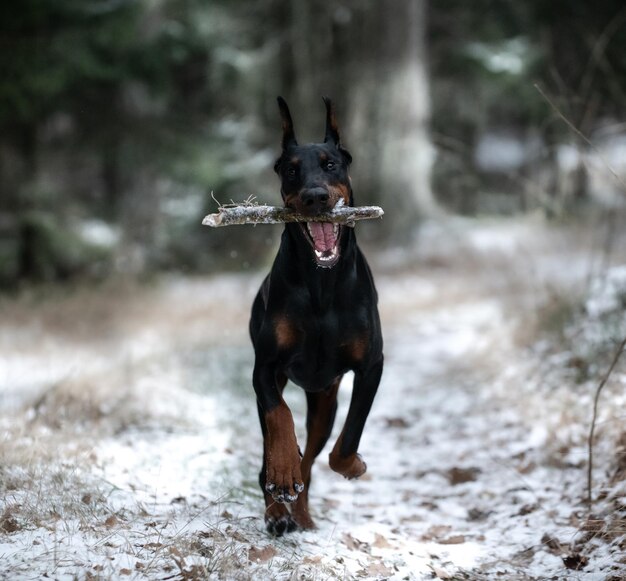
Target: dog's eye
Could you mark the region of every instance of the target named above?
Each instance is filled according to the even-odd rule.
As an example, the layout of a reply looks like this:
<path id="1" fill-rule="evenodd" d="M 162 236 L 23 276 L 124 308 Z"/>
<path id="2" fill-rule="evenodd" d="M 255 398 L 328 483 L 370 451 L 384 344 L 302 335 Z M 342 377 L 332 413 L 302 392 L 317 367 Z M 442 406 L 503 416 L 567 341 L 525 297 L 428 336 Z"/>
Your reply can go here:
<path id="1" fill-rule="evenodd" d="M 292 166 L 287 169 L 287 173 L 288 177 L 292 178 L 296 176 L 296 168 Z"/>
<path id="2" fill-rule="evenodd" d="M 334 170 L 336 166 L 335 162 L 331 161 L 327 161 L 325 165 L 325 169 L 328 171 L 330 171 Z"/>

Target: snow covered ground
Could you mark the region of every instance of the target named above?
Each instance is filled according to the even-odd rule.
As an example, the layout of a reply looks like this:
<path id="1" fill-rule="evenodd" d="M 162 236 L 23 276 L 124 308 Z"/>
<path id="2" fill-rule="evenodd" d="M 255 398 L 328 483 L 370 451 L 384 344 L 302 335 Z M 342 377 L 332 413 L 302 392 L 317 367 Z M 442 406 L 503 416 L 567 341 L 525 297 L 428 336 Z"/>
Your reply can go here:
<path id="1" fill-rule="evenodd" d="M 551 297 L 580 295 L 589 260 L 585 238 L 567 231 L 548 232 L 540 222 L 518 222 L 464 223 L 424 230 L 416 251 L 373 256 L 386 340 L 385 374 L 360 447 L 369 471 L 359 481 L 346 481 L 327 467 L 327 456 L 334 439 L 315 464 L 310 499 L 318 529 L 273 540 L 264 532 L 262 496 L 257 484 L 261 442 L 251 382 L 253 355 L 247 336 L 247 312 L 264 273 L 228 275 L 203 279 L 171 279 L 152 287 L 113 284 L 102 289 L 84 289 L 42 300 L 33 295 L 2 300 L 0 326 L 0 578 L 13 579 L 436 579 L 563 579 L 598 580 L 626 578 L 626 490 L 617 455 L 624 416 L 626 374 L 620 365 L 603 392 L 594 467 L 594 506 L 585 506 L 587 442 L 593 392 L 604 367 L 600 358 L 583 381 L 576 377 L 580 355 L 538 339 Z M 298 388 L 288 387 L 286 397 L 294 412 L 300 441 L 304 440 L 304 398 Z M 341 389 L 335 437 L 345 416 L 352 381 L 346 377 Z"/>

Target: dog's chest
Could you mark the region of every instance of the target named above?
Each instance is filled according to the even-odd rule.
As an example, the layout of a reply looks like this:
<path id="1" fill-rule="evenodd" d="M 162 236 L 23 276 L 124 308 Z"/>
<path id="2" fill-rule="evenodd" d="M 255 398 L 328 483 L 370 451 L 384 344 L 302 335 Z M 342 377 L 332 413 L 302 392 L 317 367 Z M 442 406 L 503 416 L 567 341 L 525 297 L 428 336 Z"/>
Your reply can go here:
<path id="1" fill-rule="evenodd" d="M 357 324 L 354 314 L 350 317 L 344 313 L 331 311 L 301 319 L 295 343 L 286 364 L 288 377 L 297 384 L 308 390 L 324 389 L 338 376 L 355 367 L 366 351 L 368 343 L 368 335 L 366 327 L 362 324 Z"/>

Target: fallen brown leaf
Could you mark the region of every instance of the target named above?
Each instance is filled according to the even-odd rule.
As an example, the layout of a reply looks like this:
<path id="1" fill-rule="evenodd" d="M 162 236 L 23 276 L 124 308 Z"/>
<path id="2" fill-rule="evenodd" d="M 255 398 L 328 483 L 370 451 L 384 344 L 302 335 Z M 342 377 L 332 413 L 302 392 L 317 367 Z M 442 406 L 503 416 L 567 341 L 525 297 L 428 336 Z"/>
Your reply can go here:
<path id="1" fill-rule="evenodd" d="M 479 468 L 474 467 L 464 468 L 454 467 L 447 471 L 447 477 L 451 485 L 456 485 L 474 481 L 476 480 L 481 471 Z"/>
<path id="2" fill-rule="evenodd" d="M 387 577 L 393 574 L 393 571 L 386 566 L 381 562 L 374 562 L 367 565 L 366 568 L 358 572 L 359 574 L 364 575 L 368 577 L 373 577 L 380 576 Z"/>
<path id="3" fill-rule="evenodd" d="M 432 565 L 429 565 L 433 572 L 433 573 L 437 579 L 447 580 L 452 579 L 452 575 L 443 569 L 436 567 Z"/>
<path id="4" fill-rule="evenodd" d="M 465 542 L 465 536 L 461 534 L 457 534 L 459 535 L 454 535 L 441 539 L 436 542 L 439 544 L 448 545 L 457 544 L 461 544 Z"/>
<path id="5" fill-rule="evenodd" d="M 248 557 L 249 561 L 254 562 L 266 562 L 277 554 L 277 550 L 270 545 L 265 546 L 267 547 L 262 548 L 258 548 L 254 546 L 251 546 L 248 552 Z"/>
<path id="6" fill-rule="evenodd" d="M 385 419 L 387 428 L 406 428 L 410 425 L 404 418 L 400 417 L 391 417 Z"/>
<path id="7" fill-rule="evenodd" d="M 349 533 L 344 533 L 342 537 L 343 542 L 349 549 L 362 551 L 369 552 L 369 545 L 366 543 L 355 538 Z"/>
<path id="8" fill-rule="evenodd" d="M 547 533 L 544 533 L 541 539 L 541 543 L 547 548 L 550 553 L 555 555 L 559 555 L 563 553 L 563 548 L 560 542 L 556 538 L 552 537 Z"/>
<path id="9" fill-rule="evenodd" d="M 248 539 L 238 532 L 234 527 L 228 526 L 226 529 L 226 533 L 234 540 L 240 542 L 244 542 L 244 543 L 248 542 Z"/>
<path id="10" fill-rule="evenodd" d="M 371 546 L 373 546 L 377 548 L 393 548 L 392 546 L 387 540 L 384 536 L 377 533 L 375 533 L 375 539 Z"/>
<path id="11" fill-rule="evenodd" d="M 436 540 L 448 534 L 452 529 L 449 525 L 433 525 L 422 535 L 421 540 L 425 541 L 429 541 Z"/>

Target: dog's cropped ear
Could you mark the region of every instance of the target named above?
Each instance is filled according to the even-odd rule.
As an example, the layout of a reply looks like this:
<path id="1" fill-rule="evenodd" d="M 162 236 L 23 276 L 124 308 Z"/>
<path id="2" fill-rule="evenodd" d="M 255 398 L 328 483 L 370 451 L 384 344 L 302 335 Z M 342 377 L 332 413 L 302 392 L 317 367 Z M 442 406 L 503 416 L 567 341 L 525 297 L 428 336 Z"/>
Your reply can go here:
<path id="1" fill-rule="evenodd" d="M 277 96 L 277 100 L 280 112 L 282 123 L 283 136 L 282 141 L 282 146 L 283 150 L 296 145 L 297 143 L 294 130 L 293 123 L 288 106 L 285 100 L 281 96 Z"/>
<path id="2" fill-rule="evenodd" d="M 352 161 L 352 156 L 341 144 L 339 129 L 335 114 L 334 106 L 330 98 L 326 97 L 322 97 L 326 107 L 326 125 L 324 142 L 327 143 L 329 142 L 335 145 L 349 165 Z"/>

